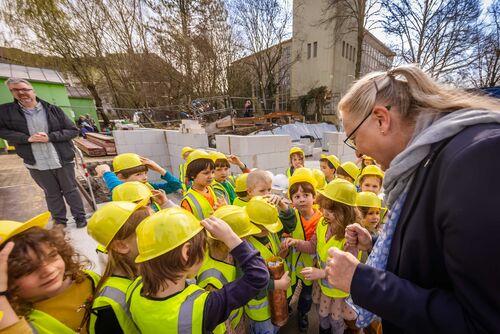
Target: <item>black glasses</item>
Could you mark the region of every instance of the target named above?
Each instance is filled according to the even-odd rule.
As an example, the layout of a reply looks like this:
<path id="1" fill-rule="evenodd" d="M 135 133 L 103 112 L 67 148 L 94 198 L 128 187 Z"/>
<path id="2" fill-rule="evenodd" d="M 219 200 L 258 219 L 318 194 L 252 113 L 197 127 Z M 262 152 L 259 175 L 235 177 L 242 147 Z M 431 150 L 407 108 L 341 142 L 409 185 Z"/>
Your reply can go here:
<path id="1" fill-rule="evenodd" d="M 34 90 L 30 88 L 26 88 L 16 89 L 14 88 L 9 90 L 14 93 L 26 93 L 31 91 Z"/>
<path id="2" fill-rule="evenodd" d="M 366 115 L 363 119 L 347 137 L 344 141 L 344 144 L 356 151 L 357 150 L 356 146 L 354 142 L 353 136 L 356 132 L 368 118 L 371 114 L 372 114 L 373 110 L 371 112 Z M 389 105 L 384 107 L 388 110 L 392 109 L 391 108 L 391 106 Z"/>

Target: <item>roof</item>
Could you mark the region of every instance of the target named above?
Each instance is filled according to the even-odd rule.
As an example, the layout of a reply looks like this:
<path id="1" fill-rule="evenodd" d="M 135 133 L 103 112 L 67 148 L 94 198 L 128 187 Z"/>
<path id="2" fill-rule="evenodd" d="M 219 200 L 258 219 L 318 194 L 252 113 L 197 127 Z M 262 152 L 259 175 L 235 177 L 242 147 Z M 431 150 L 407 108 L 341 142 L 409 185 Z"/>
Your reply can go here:
<path id="1" fill-rule="evenodd" d="M 365 28 L 365 42 L 376 48 L 387 57 L 393 57 L 397 54 L 393 51 L 381 41 L 371 33 L 367 30 Z"/>
<path id="2" fill-rule="evenodd" d="M 60 73 L 54 70 L 44 68 L 32 67 L 21 65 L 17 65 L 6 63 L 0 63 L 0 77 L 4 78 L 8 78 L 13 77 L 25 79 L 30 81 L 45 82 L 64 84 L 65 82 Z"/>
<path id="3" fill-rule="evenodd" d="M 90 92 L 87 88 L 81 87 L 70 86 L 66 86 L 66 89 L 69 97 L 72 98 L 92 98 L 92 96 Z"/>

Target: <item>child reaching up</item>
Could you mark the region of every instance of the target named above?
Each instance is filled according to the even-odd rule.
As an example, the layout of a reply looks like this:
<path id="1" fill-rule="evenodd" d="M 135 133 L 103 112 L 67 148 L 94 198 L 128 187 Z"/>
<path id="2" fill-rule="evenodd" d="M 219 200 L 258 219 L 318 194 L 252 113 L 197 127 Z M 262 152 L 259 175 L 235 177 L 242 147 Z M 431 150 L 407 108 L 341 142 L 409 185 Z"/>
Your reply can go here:
<path id="1" fill-rule="evenodd" d="M 222 153 L 218 152 L 212 152 L 215 161 L 214 180 L 212 187 L 217 197 L 223 196 L 227 204 L 233 204 L 234 200 L 236 199 L 235 182 L 234 178 L 231 174 L 230 168 L 230 164 L 235 164 L 241 169 L 242 173 L 246 173 L 250 172 L 246 166 L 237 156 L 233 155 L 226 156 Z"/>
<path id="2" fill-rule="evenodd" d="M 140 223 L 136 231 L 139 254 L 136 259 L 141 276 L 128 288 L 127 301 L 134 321 L 142 333 L 202 333 L 211 332 L 228 318 L 233 310 L 240 308 L 267 286 L 269 274 L 261 257 L 234 233 L 228 225 L 220 219 L 213 217 L 200 221 L 190 213 L 180 208 L 169 208 L 154 214 Z M 187 285 L 186 280 L 194 277 L 202 265 L 206 248 L 206 237 L 205 228 L 214 237 L 225 243 L 235 261 L 243 272 L 243 276 L 210 293 L 195 285 Z"/>

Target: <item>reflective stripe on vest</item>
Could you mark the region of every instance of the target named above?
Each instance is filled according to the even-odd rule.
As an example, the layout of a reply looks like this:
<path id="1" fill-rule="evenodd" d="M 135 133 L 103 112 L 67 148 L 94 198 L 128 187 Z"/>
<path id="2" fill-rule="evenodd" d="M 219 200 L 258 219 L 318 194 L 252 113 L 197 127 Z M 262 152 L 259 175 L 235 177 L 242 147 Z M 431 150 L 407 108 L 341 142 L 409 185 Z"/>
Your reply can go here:
<path id="1" fill-rule="evenodd" d="M 225 198 L 226 202 L 226 203 L 230 204 L 230 200 L 229 195 L 227 191 L 224 187 L 220 182 L 214 181 L 212 184 L 212 189 L 213 187 L 214 191 L 216 190 L 221 193 L 221 195 Z"/>
<path id="2" fill-rule="evenodd" d="M 178 329 L 178 333 L 192 333 L 192 319 L 194 307 L 194 301 L 205 292 L 202 290 L 198 290 L 190 294 L 181 305 L 179 313 Z"/>
<path id="3" fill-rule="evenodd" d="M 226 285 L 228 282 L 222 273 L 222 272 L 214 268 L 203 271 L 197 278 L 197 281 L 203 281 L 208 278 L 210 277 L 214 277 L 215 278 L 223 284 L 221 285 Z"/>
<path id="4" fill-rule="evenodd" d="M 201 220 L 209 217 L 214 211 L 212 207 L 206 198 L 191 188 L 187 192 L 184 197 L 190 205 L 194 215 Z M 211 187 L 208 187 L 209 192 L 215 201 L 216 196 Z"/>

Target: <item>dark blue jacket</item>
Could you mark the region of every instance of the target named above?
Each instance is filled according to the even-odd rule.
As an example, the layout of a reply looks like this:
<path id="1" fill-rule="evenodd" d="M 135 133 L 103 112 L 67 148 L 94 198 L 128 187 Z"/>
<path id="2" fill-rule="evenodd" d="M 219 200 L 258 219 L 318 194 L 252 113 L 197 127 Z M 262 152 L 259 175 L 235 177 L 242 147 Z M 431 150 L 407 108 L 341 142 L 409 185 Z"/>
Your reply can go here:
<path id="1" fill-rule="evenodd" d="M 419 167 L 400 216 L 391 247 L 387 271 L 382 271 L 360 264 L 354 274 L 351 291 L 354 302 L 383 317 L 383 334 L 400 333 L 499 333 L 500 327 L 500 124 L 487 124 L 469 127 L 441 146 L 436 144 L 429 156 Z"/>

